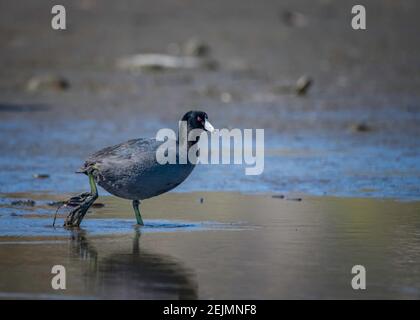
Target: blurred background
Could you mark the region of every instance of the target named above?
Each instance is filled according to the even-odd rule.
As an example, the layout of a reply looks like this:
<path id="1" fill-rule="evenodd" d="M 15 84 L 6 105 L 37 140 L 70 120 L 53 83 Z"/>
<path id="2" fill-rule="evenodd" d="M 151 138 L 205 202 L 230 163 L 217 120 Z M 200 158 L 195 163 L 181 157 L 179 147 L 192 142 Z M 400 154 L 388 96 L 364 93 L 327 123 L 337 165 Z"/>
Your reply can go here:
<path id="1" fill-rule="evenodd" d="M 231 190 L 246 192 L 276 192 L 409 199 L 418 199 L 420 193 L 420 73 L 418 1 L 363 1 L 367 12 L 367 30 L 357 31 L 351 28 L 353 1 L 251 1 L 247 0 L 215 1 L 112 1 L 80 0 L 59 2 L 66 7 L 67 30 L 51 29 L 51 9 L 55 1 L 0 1 L 0 192 L 77 192 L 85 190 L 87 183 L 83 177 L 73 174 L 88 154 L 105 146 L 138 137 L 153 137 L 161 127 L 176 128 L 178 119 L 188 110 L 201 109 L 207 112 L 213 125 L 218 128 L 265 128 L 265 172 L 260 176 L 245 176 L 243 166 L 202 166 L 176 191 Z M 169 54 L 170 66 L 159 56 L 140 56 L 147 54 Z"/>

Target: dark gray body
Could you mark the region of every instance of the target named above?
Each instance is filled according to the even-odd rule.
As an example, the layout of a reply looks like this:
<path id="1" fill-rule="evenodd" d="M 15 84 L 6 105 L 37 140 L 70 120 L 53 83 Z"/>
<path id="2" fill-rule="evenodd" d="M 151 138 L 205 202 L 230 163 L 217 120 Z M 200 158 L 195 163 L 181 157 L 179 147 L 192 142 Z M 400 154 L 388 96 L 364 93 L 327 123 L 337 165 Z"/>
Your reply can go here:
<path id="1" fill-rule="evenodd" d="M 119 197 L 132 200 L 141 200 L 153 197 L 166 192 L 174 188 L 184 181 L 190 174 L 194 168 L 194 164 L 168 164 L 162 165 L 157 162 L 156 157 L 156 151 L 163 142 L 152 139 L 134 139 L 117 145 L 105 148 L 91 155 L 86 161 L 84 167 L 81 168 L 81 172 L 87 173 L 91 172 L 99 185 L 107 191 L 112 194 Z"/>

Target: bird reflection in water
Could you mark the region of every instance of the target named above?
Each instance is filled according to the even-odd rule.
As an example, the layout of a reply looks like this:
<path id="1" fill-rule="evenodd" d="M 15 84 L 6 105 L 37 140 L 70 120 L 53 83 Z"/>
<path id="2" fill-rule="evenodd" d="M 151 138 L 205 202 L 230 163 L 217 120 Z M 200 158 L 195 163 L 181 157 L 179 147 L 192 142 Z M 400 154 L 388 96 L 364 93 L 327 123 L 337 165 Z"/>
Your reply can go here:
<path id="1" fill-rule="evenodd" d="M 85 231 L 81 229 L 72 231 L 71 242 L 71 253 L 88 264 L 84 266 L 84 283 L 88 291 L 98 298 L 117 299 L 197 299 L 198 286 L 196 282 L 194 273 L 170 256 L 150 252 L 140 247 L 140 230 L 136 228 L 134 233 L 131 253 L 112 253 L 104 257 L 100 258 L 93 244 L 89 241 Z"/>

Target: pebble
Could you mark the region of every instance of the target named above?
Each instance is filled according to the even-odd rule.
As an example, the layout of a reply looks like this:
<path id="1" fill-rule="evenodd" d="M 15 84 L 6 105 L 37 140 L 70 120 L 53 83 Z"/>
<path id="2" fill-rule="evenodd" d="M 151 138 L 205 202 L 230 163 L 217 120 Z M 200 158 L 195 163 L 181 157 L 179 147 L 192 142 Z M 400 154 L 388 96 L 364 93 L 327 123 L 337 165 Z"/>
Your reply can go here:
<path id="1" fill-rule="evenodd" d="M 208 56 L 210 52 L 210 47 L 204 42 L 200 40 L 195 38 L 191 38 L 184 44 L 183 51 L 185 55 L 192 56 L 201 57 Z"/>
<path id="2" fill-rule="evenodd" d="M 308 76 L 304 75 L 305 76 L 302 76 L 297 80 L 295 88 L 298 95 L 305 95 L 312 84 L 313 83 L 312 79 Z"/>
<path id="3" fill-rule="evenodd" d="M 272 198 L 280 199 L 284 199 L 286 197 L 283 195 L 272 195 Z"/>
<path id="4" fill-rule="evenodd" d="M 293 201 L 298 201 L 298 202 L 302 201 L 302 198 L 286 198 L 286 200 Z"/>
<path id="5" fill-rule="evenodd" d="M 33 92 L 47 90 L 62 91 L 66 90 L 70 87 L 70 83 L 65 77 L 59 76 L 47 74 L 48 75 L 41 75 L 35 76 L 29 80 L 26 86 L 27 90 Z"/>
<path id="6" fill-rule="evenodd" d="M 354 132 L 366 132 L 371 131 L 371 127 L 365 123 L 356 123 L 351 126 L 351 130 Z"/>
<path id="7" fill-rule="evenodd" d="M 34 173 L 33 178 L 38 179 L 45 179 L 51 177 L 47 174 L 35 174 Z"/>
<path id="8" fill-rule="evenodd" d="M 35 206 L 36 202 L 33 200 L 30 199 L 26 200 L 16 200 L 11 202 L 11 205 L 16 206 Z"/>

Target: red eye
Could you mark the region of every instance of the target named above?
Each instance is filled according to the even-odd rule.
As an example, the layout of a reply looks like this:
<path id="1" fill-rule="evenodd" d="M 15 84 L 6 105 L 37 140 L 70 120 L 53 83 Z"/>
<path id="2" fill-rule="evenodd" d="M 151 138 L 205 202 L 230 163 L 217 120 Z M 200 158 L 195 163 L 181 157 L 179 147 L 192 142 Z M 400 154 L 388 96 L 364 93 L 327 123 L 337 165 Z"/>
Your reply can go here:
<path id="1" fill-rule="evenodd" d="M 200 122 L 202 121 L 202 118 L 199 116 L 197 116 L 197 121 Z"/>

